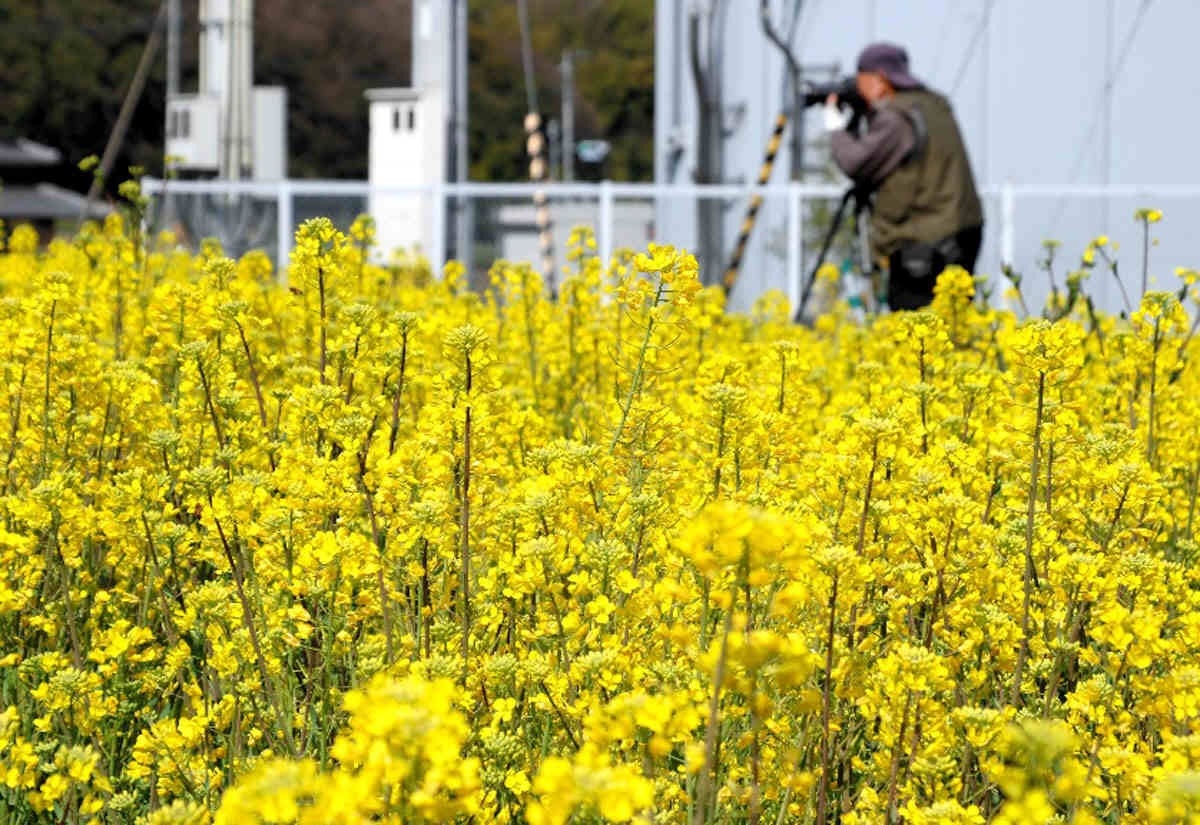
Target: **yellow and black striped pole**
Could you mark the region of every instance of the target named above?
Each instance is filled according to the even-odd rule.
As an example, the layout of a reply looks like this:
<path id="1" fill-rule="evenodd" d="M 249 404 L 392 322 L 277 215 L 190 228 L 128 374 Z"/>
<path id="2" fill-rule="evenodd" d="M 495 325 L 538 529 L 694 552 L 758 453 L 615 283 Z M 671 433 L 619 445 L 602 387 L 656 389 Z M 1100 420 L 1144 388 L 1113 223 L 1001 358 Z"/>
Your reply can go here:
<path id="1" fill-rule="evenodd" d="M 539 243 L 542 260 L 541 269 L 546 286 L 550 294 L 555 294 L 556 290 L 553 247 L 552 224 L 545 190 L 539 188 L 534 191 L 535 220 L 539 235 Z M 541 131 L 541 119 L 539 113 L 531 112 L 526 115 L 524 123 L 527 138 L 526 147 L 530 162 L 530 180 L 535 183 L 540 183 L 548 177 L 548 173 L 545 156 L 546 148 L 544 137 Z"/>
<path id="2" fill-rule="evenodd" d="M 748 210 L 743 220 L 733 255 L 724 276 L 724 284 L 727 299 L 738 276 L 740 266 L 762 202 L 762 196 L 756 193 L 751 197 Z M 757 186 L 765 185 L 770 178 L 777 152 L 782 142 L 782 138 L 788 122 L 787 112 L 781 112 L 776 119 L 773 131 L 768 141 L 766 154 L 757 179 Z"/>

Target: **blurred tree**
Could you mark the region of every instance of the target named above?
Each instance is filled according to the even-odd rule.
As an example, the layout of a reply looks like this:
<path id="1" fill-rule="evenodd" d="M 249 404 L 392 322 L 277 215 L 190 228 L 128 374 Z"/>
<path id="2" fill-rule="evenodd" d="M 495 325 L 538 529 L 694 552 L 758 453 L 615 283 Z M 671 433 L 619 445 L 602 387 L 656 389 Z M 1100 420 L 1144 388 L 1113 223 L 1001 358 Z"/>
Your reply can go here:
<path id="1" fill-rule="evenodd" d="M 539 106 L 544 121 L 559 117 L 561 106 L 560 60 L 564 49 L 579 50 L 576 60 L 575 139 L 602 138 L 613 145 L 607 164 L 608 175 L 615 180 L 649 180 L 653 174 L 653 104 L 654 4 L 645 0 L 530 0 L 529 8 Z M 470 111 L 471 177 L 478 180 L 514 180 L 528 177 L 528 162 L 524 153 L 523 119 L 526 107 L 516 0 L 470 0 Z"/>
<path id="2" fill-rule="evenodd" d="M 85 189 L 90 178 L 72 167 L 83 157 L 102 152 L 153 23 L 160 0 L 5 0 L 0 6 L 0 65 L 5 66 L 6 82 L 0 85 L 0 129 L 7 137 L 21 136 L 51 145 L 63 152 L 65 166 L 52 176 L 62 183 Z M 118 157 L 113 177 L 125 178 L 128 165 L 139 164 L 154 172 L 161 168 L 164 75 L 160 60 L 135 114 L 123 152 Z"/>
<path id="3" fill-rule="evenodd" d="M 255 0 L 255 83 L 288 87 L 289 173 L 294 177 L 365 178 L 367 162 L 367 87 L 408 85 L 411 65 L 411 0 Z M 161 0 L 1 0 L 0 11 L 0 65 L 5 66 L 5 83 L 0 86 L 0 132 L 48 143 L 62 150 L 70 167 L 87 155 L 102 153 Z M 561 107 L 559 65 L 564 48 L 582 51 L 576 61 L 576 139 L 603 138 L 612 143 L 607 172 L 619 180 L 649 180 L 653 169 L 653 4 L 645 0 L 529 0 L 540 107 L 545 119 L 557 118 Z M 515 0 L 470 0 L 470 175 L 477 180 L 512 180 L 527 177 L 523 125 L 525 104 Z M 165 70 L 161 51 L 114 168 L 117 179 L 134 163 L 161 174 Z M 184 20 L 182 41 L 183 91 L 195 91 L 197 82 L 198 0 L 182 0 Z M 68 167 L 61 173 L 79 188 L 87 186 L 87 177 Z"/>
<path id="4" fill-rule="evenodd" d="M 281 85 L 288 88 L 289 172 L 292 177 L 365 179 L 367 172 L 368 126 L 365 90 L 372 87 L 408 85 L 411 77 L 411 6 L 409 0 L 303 0 L 255 0 L 255 82 L 265 85 Z"/>
<path id="5" fill-rule="evenodd" d="M 409 82 L 411 12 L 407 3 L 390 0 L 306 0 L 257 0 L 255 7 L 255 82 L 261 85 L 286 85 L 289 97 L 290 174 L 300 177 L 366 177 L 367 111 L 363 89 Z M 26 137 L 60 148 L 71 167 L 86 155 L 102 153 L 161 0 L 4 0 L 0 5 L 0 64 L 5 66 L 6 82 L 0 86 L 1 132 Z M 129 165 L 141 165 L 152 173 L 161 173 L 165 83 L 165 51 L 160 51 L 114 169 L 113 179 L 123 178 Z M 182 91 L 195 92 L 198 69 L 198 1 L 183 0 Z M 88 177 L 67 168 L 57 176 L 85 188 Z"/>

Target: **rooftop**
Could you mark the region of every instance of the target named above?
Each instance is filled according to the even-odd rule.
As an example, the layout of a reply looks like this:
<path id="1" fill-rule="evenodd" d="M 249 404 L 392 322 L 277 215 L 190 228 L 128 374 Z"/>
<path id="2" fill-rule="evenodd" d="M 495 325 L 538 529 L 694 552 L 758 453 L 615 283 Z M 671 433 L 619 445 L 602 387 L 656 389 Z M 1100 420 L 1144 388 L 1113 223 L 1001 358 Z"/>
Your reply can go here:
<path id="1" fill-rule="evenodd" d="M 53 184 L 43 183 L 31 186 L 5 186 L 0 189 L 0 218 L 8 221 L 19 220 L 32 220 L 79 219 L 85 212 L 86 197 Z M 110 210 L 106 203 L 94 202 L 88 211 L 88 217 L 104 217 Z"/>
<path id="2" fill-rule="evenodd" d="M 58 165 L 62 159 L 61 153 L 52 147 L 23 138 L 0 138 L 0 168 L 9 167 L 46 167 Z"/>
<path id="3" fill-rule="evenodd" d="M 406 102 L 419 100 L 422 96 L 420 90 L 410 87 L 387 87 L 385 88 L 374 88 L 365 90 L 364 95 L 369 102 Z"/>

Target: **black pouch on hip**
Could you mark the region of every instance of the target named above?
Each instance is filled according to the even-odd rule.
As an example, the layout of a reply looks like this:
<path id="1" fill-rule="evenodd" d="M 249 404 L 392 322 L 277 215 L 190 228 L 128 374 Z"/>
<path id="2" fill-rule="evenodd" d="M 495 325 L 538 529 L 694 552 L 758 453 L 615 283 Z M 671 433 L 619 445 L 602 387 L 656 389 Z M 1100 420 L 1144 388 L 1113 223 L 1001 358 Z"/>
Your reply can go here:
<path id="1" fill-rule="evenodd" d="M 939 273 L 938 262 L 941 257 L 934 245 L 919 241 L 904 241 L 897 251 L 898 262 L 903 273 L 908 279 L 915 281 L 931 280 Z"/>

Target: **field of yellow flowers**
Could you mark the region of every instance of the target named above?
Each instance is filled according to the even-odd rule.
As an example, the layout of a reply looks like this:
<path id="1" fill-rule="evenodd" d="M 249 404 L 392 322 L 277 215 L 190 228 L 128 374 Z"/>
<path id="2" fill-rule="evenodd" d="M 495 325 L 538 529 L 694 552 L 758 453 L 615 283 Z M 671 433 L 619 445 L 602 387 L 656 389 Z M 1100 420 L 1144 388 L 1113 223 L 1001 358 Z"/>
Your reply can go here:
<path id="1" fill-rule="evenodd" d="M 662 246 L 603 267 L 586 232 L 575 233 L 569 276 L 553 297 L 530 268 L 497 263 L 488 292 L 470 293 L 454 264 L 436 279 L 420 261 L 373 265 L 369 221 L 344 234 L 322 219 L 303 224 L 284 280 L 261 253 L 230 261 L 210 242 L 195 256 L 129 232 L 114 218 L 40 251 L 29 228 L 9 232 L 0 265 L 0 815 L 4 823 L 609 823 L 1200 823 L 1200 573 L 1195 532 L 1200 481 L 1200 371 L 1185 306 L 1195 293 L 1149 292 L 1128 319 L 1071 311 L 1029 321 L 970 302 L 972 278 L 950 269 L 930 310 L 855 321 L 839 306 L 810 327 L 789 324 L 785 301 L 764 299 L 750 316 L 724 315 L 719 293 L 699 287 L 692 257 Z"/>

